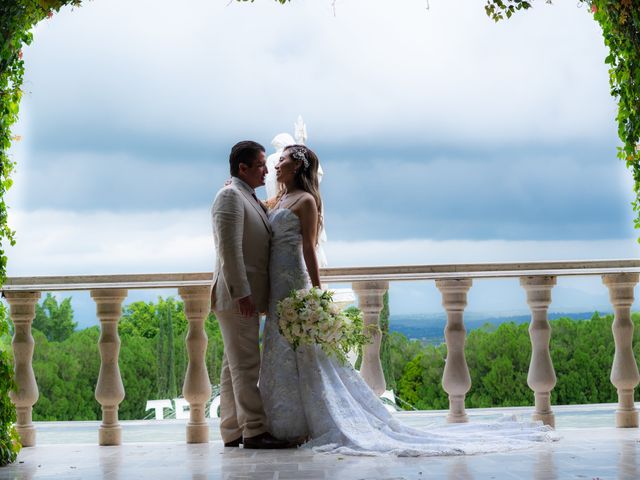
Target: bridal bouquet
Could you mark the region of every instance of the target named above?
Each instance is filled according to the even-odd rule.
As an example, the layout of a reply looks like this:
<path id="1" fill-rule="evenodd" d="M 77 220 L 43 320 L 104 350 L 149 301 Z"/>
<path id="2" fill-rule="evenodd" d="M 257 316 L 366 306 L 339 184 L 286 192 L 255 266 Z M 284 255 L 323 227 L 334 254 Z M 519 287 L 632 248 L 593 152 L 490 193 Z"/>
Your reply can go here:
<path id="1" fill-rule="evenodd" d="M 373 325 L 363 328 L 361 316 L 345 315 L 332 300 L 333 292 L 314 287 L 308 290 L 304 289 L 295 291 L 278 303 L 277 308 L 280 332 L 295 350 L 302 345 L 319 345 L 327 355 L 334 356 L 344 364 L 347 360 L 347 355 L 350 351 L 358 349 L 363 345 L 372 341 L 377 328 Z"/>

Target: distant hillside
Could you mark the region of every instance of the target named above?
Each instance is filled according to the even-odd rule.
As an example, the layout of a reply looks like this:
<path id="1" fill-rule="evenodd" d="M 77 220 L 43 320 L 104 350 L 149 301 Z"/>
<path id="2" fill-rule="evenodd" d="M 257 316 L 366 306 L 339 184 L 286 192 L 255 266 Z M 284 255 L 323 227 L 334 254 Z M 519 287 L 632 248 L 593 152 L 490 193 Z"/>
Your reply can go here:
<path id="1" fill-rule="evenodd" d="M 438 344 L 444 342 L 444 330 L 446 323 L 446 314 L 390 315 L 390 330 L 404 335 L 410 339 L 415 339 L 427 343 Z M 497 326 L 505 322 L 526 323 L 530 321 L 530 314 L 502 316 L 489 316 L 485 314 L 478 314 L 470 313 L 465 315 L 465 328 L 469 331 L 476 329 L 488 324 Z M 586 312 L 572 313 L 555 312 L 547 314 L 550 320 L 561 318 L 570 318 L 574 320 L 581 320 L 590 319 L 594 312 Z M 612 312 L 598 312 L 604 315 Z"/>

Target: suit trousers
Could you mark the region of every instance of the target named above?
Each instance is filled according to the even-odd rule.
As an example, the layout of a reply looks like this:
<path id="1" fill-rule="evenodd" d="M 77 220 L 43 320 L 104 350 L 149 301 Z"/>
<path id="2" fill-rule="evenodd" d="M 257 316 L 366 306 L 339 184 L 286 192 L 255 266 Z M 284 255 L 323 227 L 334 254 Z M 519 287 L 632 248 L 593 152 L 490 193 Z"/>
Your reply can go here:
<path id="1" fill-rule="evenodd" d="M 257 314 L 250 317 L 245 317 L 238 312 L 216 311 L 216 316 L 219 322 L 224 344 L 224 353 L 220 381 L 220 390 L 221 436 L 224 442 L 230 442 L 242 436 L 248 438 L 258 435 L 267 431 L 266 418 L 258 386 L 260 363 L 259 336 L 259 318 Z"/>

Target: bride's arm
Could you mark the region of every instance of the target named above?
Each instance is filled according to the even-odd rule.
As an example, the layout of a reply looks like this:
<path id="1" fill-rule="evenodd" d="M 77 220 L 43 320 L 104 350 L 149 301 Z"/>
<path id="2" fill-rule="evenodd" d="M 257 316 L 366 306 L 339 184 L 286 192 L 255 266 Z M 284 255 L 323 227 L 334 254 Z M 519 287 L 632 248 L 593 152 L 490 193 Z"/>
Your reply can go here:
<path id="1" fill-rule="evenodd" d="M 301 224 L 303 256 L 309 277 L 313 286 L 321 288 L 320 279 L 319 268 L 315 250 L 317 234 L 318 213 L 315 201 L 310 195 L 303 198 L 300 202 L 299 216 Z"/>

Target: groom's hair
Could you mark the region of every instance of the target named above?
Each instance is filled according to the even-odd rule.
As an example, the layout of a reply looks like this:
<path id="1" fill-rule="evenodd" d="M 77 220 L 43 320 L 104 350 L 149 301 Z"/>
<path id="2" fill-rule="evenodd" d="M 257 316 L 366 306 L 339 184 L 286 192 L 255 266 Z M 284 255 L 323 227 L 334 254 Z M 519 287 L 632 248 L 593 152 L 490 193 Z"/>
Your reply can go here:
<path id="1" fill-rule="evenodd" d="M 230 170 L 231 176 L 237 176 L 239 172 L 239 167 L 240 163 L 243 163 L 250 167 L 251 167 L 254 161 L 258 157 L 261 152 L 265 152 L 265 148 L 260 144 L 256 142 L 247 140 L 239 142 L 233 146 L 229 158 Z"/>

